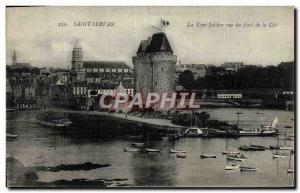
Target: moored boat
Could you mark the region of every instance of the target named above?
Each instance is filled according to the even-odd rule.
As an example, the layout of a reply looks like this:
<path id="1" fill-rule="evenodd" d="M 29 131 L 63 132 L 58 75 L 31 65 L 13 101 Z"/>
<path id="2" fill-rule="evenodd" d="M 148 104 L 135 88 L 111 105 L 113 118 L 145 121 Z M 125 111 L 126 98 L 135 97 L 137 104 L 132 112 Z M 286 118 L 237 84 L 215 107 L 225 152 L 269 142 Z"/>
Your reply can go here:
<path id="1" fill-rule="evenodd" d="M 275 153 L 272 155 L 273 159 L 278 158 L 279 158 L 283 159 L 289 157 L 287 155 L 278 153 L 277 151 L 276 153 Z"/>
<path id="2" fill-rule="evenodd" d="M 186 153 L 186 151 L 180 150 L 171 149 L 170 152 L 171 153 Z"/>
<path id="3" fill-rule="evenodd" d="M 200 128 L 196 127 L 191 127 L 187 129 L 186 129 L 183 135 L 185 137 L 192 137 L 190 138 L 197 137 L 201 137 L 203 134 L 203 132 Z"/>
<path id="4" fill-rule="evenodd" d="M 236 164 L 232 164 L 232 165 L 227 166 L 226 165 L 225 170 L 236 170 L 240 168 L 240 165 Z"/>
<path id="5" fill-rule="evenodd" d="M 145 151 L 148 152 L 153 152 L 160 153 L 160 150 L 156 149 L 146 148 Z"/>
<path id="6" fill-rule="evenodd" d="M 228 160 L 241 161 L 243 161 L 247 159 L 243 154 L 228 154 L 227 157 Z"/>
<path id="7" fill-rule="evenodd" d="M 241 153 L 237 150 L 225 150 L 221 153 L 224 154 L 238 154 Z"/>
<path id="8" fill-rule="evenodd" d="M 280 146 L 279 149 L 282 150 L 293 150 L 293 147 L 289 146 Z"/>
<path id="9" fill-rule="evenodd" d="M 266 148 L 264 147 L 262 147 L 254 145 L 251 145 L 249 146 L 244 145 L 237 148 L 240 150 L 247 151 L 265 151 Z"/>
<path id="10" fill-rule="evenodd" d="M 73 123 L 70 120 L 66 119 L 61 119 L 45 120 L 39 120 L 39 118 L 36 122 L 44 126 L 51 127 L 59 128 L 63 127 L 67 127 L 71 125 Z"/>
<path id="11" fill-rule="evenodd" d="M 257 168 L 245 166 L 240 166 L 240 171 L 257 171 Z"/>
<path id="12" fill-rule="evenodd" d="M 124 152 L 138 152 L 141 150 L 137 148 L 124 147 Z"/>
<path id="13" fill-rule="evenodd" d="M 200 157 L 200 158 L 204 159 L 202 158 L 214 158 L 218 157 L 214 154 L 201 154 Z"/>
<path id="14" fill-rule="evenodd" d="M 7 133 L 6 136 L 7 140 L 14 140 L 18 138 L 18 135 L 12 134 Z"/>
<path id="15" fill-rule="evenodd" d="M 177 153 L 176 156 L 178 158 L 186 158 L 186 153 Z"/>

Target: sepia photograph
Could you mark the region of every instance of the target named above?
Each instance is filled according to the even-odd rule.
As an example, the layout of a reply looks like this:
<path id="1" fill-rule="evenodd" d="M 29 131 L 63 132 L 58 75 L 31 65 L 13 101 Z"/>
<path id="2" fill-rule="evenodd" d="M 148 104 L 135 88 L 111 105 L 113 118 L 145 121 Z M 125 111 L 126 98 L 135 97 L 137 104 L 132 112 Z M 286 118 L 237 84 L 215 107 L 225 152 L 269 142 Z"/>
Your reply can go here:
<path id="1" fill-rule="evenodd" d="M 296 188 L 296 151 L 295 116 L 296 106 L 295 7 L 290 6 L 11 6 L 6 6 L 6 184 L 8 188 L 222 188 Z"/>

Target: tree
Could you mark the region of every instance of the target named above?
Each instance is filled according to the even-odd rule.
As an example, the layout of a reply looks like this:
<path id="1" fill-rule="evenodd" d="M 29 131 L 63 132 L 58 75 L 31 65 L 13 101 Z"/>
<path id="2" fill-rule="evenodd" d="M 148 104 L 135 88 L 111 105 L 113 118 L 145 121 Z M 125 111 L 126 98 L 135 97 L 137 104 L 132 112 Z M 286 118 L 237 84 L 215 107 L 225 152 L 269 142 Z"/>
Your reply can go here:
<path id="1" fill-rule="evenodd" d="M 194 82 L 195 80 L 194 75 L 190 70 L 186 70 L 182 72 L 179 76 L 179 82 L 185 89 L 190 90 L 194 87 Z"/>

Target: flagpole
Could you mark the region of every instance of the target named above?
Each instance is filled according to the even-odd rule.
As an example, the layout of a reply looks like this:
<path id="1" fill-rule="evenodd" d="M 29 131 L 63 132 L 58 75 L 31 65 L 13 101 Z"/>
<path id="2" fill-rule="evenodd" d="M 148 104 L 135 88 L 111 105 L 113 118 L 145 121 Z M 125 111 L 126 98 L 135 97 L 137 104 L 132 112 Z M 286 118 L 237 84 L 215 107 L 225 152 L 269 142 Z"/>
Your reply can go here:
<path id="1" fill-rule="evenodd" d="M 160 21 L 161 25 L 161 30 L 163 33 L 163 28 L 162 21 L 162 17 L 161 19 L 161 23 Z"/>

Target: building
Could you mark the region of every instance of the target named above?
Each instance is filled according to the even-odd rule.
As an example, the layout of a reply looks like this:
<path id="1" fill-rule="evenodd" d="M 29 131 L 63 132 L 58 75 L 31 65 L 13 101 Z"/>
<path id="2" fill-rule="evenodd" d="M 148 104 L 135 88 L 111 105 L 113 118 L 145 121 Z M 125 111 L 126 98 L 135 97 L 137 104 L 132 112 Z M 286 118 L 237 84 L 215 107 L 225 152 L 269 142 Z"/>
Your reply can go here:
<path id="1" fill-rule="evenodd" d="M 143 97 L 146 97 L 149 92 L 163 93 L 164 92 L 173 92 L 175 89 L 175 65 L 177 61 L 177 56 L 173 54 L 173 51 L 170 45 L 165 33 L 161 32 L 154 34 L 146 40 L 142 40 L 137 51 L 136 56 L 133 56 L 132 60 L 134 65 L 135 87 L 135 91 L 141 93 Z"/>
<path id="2" fill-rule="evenodd" d="M 223 67 L 226 71 L 231 72 L 236 72 L 240 70 L 240 69 L 244 67 L 244 64 L 241 62 L 226 62 L 220 66 Z"/>
<path id="3" fill-rule="evenodd" d="M 206 74 L 206 68 L 207 68 L 205 64 L 181 64 L 180 60 L 179 63 L 179 65 L 176 65 L 176 82 L 178 82 L 178 78 L 180 74 L 186 70 L 190 70 L 194 75 L 195 79 L 199 78 L 203 78 Z"/>
<path id="4" fill-rule="evenodd" d="M 86 104 L 91 103 L 90 101 L 94 99 L 97 95 L 108 94 L 113 94 L 114 91 L 118 86 L 121 82 L 124 87 L 129 95 L 133 95 L 134 91 L 134 79 L 132 70 L 125 62 L 121 61 L 83 61 L 83 50 L 77 41 L 72 51 L 72 62 L 71 75 L 71 79 L 73 83 L 72 91 L 75 98 L 79 107 L 83 109 Z"/>

